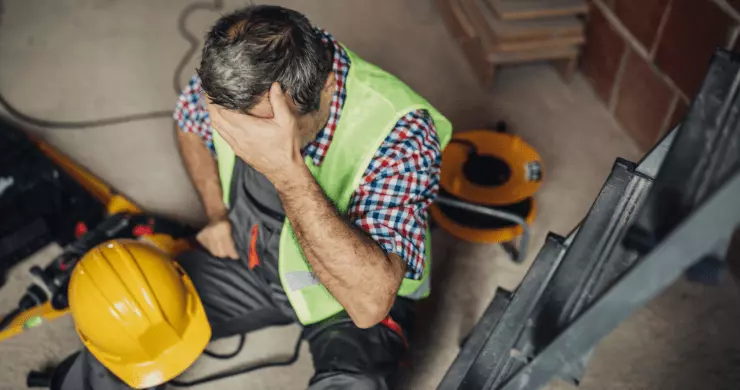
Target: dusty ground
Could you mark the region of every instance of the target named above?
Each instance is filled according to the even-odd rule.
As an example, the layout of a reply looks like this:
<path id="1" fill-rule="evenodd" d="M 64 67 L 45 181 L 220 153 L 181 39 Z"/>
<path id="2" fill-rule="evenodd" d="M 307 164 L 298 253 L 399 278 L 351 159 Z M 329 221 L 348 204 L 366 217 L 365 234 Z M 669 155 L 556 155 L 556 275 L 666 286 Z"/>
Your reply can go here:
<path id="1" fill-rule="evenodd" d="M 487 126 L 502 118 L 542 154 L 547 177 L 536 199 L 539 212 L 529 253 L 537 251 L 548 231 L 565 234 L 583 217 L 617 156 L 635 160 L 641 155 L 596 99 L 589 85 L 579 76 L 568 86 L 546 64 L 511 68 L 499 73 L 494 88 L 484 92 L 475 81 L 430 0 L 331 0 L 307 2 L 294 0 L 276 2 L 302 11 L 365 58 L 398 75 L 452 119 L 458 130 Z M 83 120 L 173 108 L 175 96 L 171 86 L 172 71 L 188 45 L 176 32 L 177 15 L 190 1 L 41 0 L 7 0 L 0 36 L 0 91 L 24 113 L 55 120 Z M 735 287 L 728 282 L 715 289 L 679 282 L 615 331 L 598 348 L 581 386 L 586 389 L 736 389 L 740 374 L 740 333 L 736 331 L 740 318 Z M 199 204 L 179 162 L 170 119 L 158 119 L 123 125 L 82 130 L 34 130 L 147 209 L 195 223 L 203 220 Z M 511 264 L 499 247 L 459 243 L 442 232 L 435 232 L 435 264 L 442 272 L 435 273 L 433 298 L 425 304 L 429 319 L 417 340 L 411 367 L 404 373 L 399 389 L 433 389 L 457 353 L 459 341 L 467 334 L 491 298 L 496 287 L 514 288 L 527 268 Z M 57 362 L 80 346 L 67 318 L 35 329 L 0 345 L 0 389 L 24 389 L 25 372 Z M 295 326 L 252 333 L 242 356 L 225 364 L 202 358 L 192 374 L 192 378 L 256 359 L 288 355 L 298 331 Z M 202 389 L 230 388 L 293 389 L 304 387 L 311 373 L 311 361 L 304 344 L 300 361 L 294 367 L 270 369 L 198 388 Z M 60 249 L 51 245 L 15 269 L 9 284 L 0 291 L 0 313 L 10 309 L 28 282 L 26 271 L 31 264 L 47 262 Z M 199 37 L 218 15 L 206 10 L 191 14 L 186 27 Z M 245 2 L 227 0 L 225 9 L 233 9 Z M 217 345 L 225 351 L 231 345 Z M 568 388 L 555 383 L 552 388 Z"/>

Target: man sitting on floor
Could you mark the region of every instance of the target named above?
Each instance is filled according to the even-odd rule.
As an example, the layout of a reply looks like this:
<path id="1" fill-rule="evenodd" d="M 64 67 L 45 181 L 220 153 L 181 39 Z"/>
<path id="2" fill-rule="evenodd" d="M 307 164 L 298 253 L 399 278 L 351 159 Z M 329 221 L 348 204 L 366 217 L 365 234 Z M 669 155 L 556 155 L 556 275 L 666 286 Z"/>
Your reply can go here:
<path id="1" fill-rule="evenodd" d="M 220 18 L 208 34 L 198 72 L 180 96 L 175 113 L 181 154 L 211 222 L 196 236 L 203 249 L 182 254 L 177 261 L 188 274 L 203 305 L 215 339 L 244 333 L 267 326 L 297 322 L 304 326 L 303 334 L 309 344 L 316 370 L 308 388 L 385 389 L 402 356 L 413 321 L 412 303 L 429 295 L 429 257 L 428 208 L 438 192 L 441 152 L 452 134 L 449 121 L 401 81 L 357 56 L 326 32 L 313 27 L 302 13 L 275 6 L 252 6 Z M 155 367 L 141 365 L 144 372 Z"/>

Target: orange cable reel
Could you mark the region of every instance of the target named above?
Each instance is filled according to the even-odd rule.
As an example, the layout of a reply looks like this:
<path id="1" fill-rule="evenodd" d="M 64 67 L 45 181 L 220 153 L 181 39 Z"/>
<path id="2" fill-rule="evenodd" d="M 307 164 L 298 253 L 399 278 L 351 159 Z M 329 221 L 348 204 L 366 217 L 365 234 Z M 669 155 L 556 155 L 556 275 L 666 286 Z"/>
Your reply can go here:
<path id="1" fill-rule="evenodd" d="M 529 224 L 533 223 L 536 212 L 536 205 L 533 196 L 539 187 L 544 175 L 540 156 L 534 149 L 518 136 L 491 130 L 473 130 L 454 134 L 450 143 L 443 153 L 440 186 L 440 196 L 518 215 Z M 446 205 L 434 203 L 431 208 L 431 215 L 441 227 L 457 238 L 475 243 L 499 243 L 513 240 L 524 232 L 522 226 L 514 222 Z"/>

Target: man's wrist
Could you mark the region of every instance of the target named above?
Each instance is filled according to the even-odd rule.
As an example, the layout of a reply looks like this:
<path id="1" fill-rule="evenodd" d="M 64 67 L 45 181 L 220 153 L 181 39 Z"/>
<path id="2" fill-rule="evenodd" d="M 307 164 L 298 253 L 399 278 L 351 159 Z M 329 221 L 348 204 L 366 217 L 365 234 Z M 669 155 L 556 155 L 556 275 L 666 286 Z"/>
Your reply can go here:
<path id="1" fill-rule="evenodd" d="M 307 179 L 314 179 L 303 160 L 294 160 L 287 166 L 278 173 L 274 174 L 271 180 L 279 194 L 283 194 L 290 193 L 305 187 Z"/>
<path id="2" fill-rule="evenodd" d="M 206 216 L 209 222 L 214 222 L 226 219 L 227 217 L 228 211 L 219 198 L 218 200 L 218 204 L 214 204 L 209 207 L 206 207 Z"/>
<path id="3" fill-rule="evenodd" d="M 208 223 L 212 223 L 225 220 L 228 218 L 226 212 L 222 213 L 214 214 L 207 215 Z"/>

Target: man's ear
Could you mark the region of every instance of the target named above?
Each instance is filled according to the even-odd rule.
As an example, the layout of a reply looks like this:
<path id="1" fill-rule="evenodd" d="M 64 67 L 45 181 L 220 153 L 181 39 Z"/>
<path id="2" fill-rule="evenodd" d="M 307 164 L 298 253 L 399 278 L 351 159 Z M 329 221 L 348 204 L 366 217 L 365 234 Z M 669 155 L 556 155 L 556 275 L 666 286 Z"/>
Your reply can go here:
<path id="1" fill-rule="evenodd" d="M 331 71 L 328 76 L 325 82 L 325 84 L 323 88 L 325 91 L 332 91 L 336 84 L 336 79 L 335 72 Z"/>

